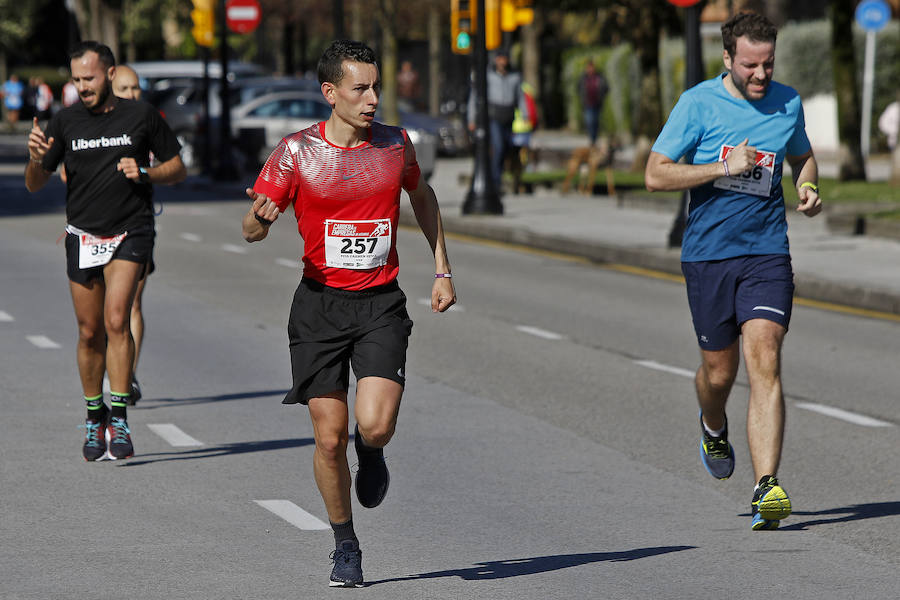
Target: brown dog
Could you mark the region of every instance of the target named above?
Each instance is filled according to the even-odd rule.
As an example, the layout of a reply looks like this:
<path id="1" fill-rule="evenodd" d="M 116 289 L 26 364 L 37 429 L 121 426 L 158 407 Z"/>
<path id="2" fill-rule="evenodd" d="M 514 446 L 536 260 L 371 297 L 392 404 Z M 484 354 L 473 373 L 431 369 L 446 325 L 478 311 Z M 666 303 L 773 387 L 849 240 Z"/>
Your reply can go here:
<path id="1" fill-rule="evenodd" d="M 594 146 L 581 147 L 574 149 L 567 163 L 567 170 L 562 189 L 563 195 L 568 193 L 574 180 L 578 175 L 578 191 L 585 195 L 592 195 L 597 169 L 604 164 L 606 171 L 607 189 L 609 196 L 615 196 L 615 191 L 612 168 L 612 153 L 608 142 L 603 141 Z M 587 166 L 587 177 L 580 177 L 579 172 L 583 164 Z"/>

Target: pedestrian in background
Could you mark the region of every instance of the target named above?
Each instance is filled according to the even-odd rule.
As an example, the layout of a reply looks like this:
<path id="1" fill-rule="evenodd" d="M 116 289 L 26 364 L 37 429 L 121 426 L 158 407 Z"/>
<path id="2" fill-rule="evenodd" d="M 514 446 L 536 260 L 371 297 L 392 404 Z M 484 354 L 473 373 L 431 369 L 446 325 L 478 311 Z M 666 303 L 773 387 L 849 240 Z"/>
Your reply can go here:
<path id="1" fill-rule="evenodd" d="M 9 130 L 13 131 L 19 119 L 20 113 L 24 105 L 24 101 L 25 87 L 16 74 L 12 74 L 2 87 L 2 93 L 7 113 L 7 121 Z"/>
<path id="2" fill-rule="evenodd" d="M 401 68 L 397 75 L 397 87 L 398 97 L 407 103 L 409 110 L 415 110 L 419 108 L 421 103 L 421 90 L 420 77 L 418 73 L 414 68 L 412 62 L 408 60 L 404 60 L 401 64 Z"/>
<path id="3" fill-rule="evenodd" d="M 782 185 L 783 161 L 788 160 L 799 199 L 798 211 L 811 218 L 822 210 L 817 184 L 817 165 L 808 139 L 800 96 L 795 90 L 772 80 L 777 30 L 763 15 L 739 12 L 722 26 L 724 74 L 698 84 L 682 94 L 653 146 L 644 177 L 649 190 L 690 190 L 690 204 L 682 248 L 682 268 L 702 362 L 695 377 L 701 424 L 700 458 L 708 473 L 721 480 L 730 477 L 735 467 L 734 449 L 729 442 L 725 407 L 743 354 L 750 388 L 747 431 L 755 484 L 751 502 L 751 530 L 775 529 L 793 511 L 790 499 L 777 478 L 783 444 L 785 408 L 781 377 L 781 349 L 790 322 L 794 287 Z"/>
<path id="4" fill-rule="evenodd" d="M 524 111 L 528 110 L 522 97 L 521 89 L 522 79 L 519 73 L 511 70 L 509 56 L 506 50 L 500 49 L 494 54 L 493 67 L 487 72 L 487 107 L 491 148 L 491 175 L 498 193 L 502 191 L 502 182 L 503 164 L 507 155 L 512 148 L 512 126 L 517 108 Z M 468 107 L 468 123 L 470 131 L 474 131 L 476 127 L 476 100 L 473 88 L 469 96 Z"/>
<path id="5" fill-rule="evenodd" d="M 578 91 L 583 111 L 585 126 L 591 146 L 595 144 L 599 133 L 600 123 L 604 102 L 609 90 L 609 85 L 604 75 L 597 71 L 592 59 L 588 58 L 585 64 L 584 72 L 578 82 Z"/>

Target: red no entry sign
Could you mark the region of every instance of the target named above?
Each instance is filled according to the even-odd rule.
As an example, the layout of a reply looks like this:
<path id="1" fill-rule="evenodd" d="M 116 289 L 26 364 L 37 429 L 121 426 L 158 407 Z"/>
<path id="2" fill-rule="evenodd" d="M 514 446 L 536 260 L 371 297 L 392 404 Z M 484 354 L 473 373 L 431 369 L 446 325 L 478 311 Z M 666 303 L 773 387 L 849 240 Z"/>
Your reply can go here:
<path id="1" fill-rule="evenodd" d="M 252 32 L 259 24 L 261 20 L 261 11 L 260 6 L 257 0 L 227 0 L 226 5 L 226 23 L 228 28 L 235 33 L 244 34 Z"/>
<path id="2" fill-rule="evenodd" d="M 701 0 L 667 0 L 672 4 L 681 7 L 688 7 L 697 4 Z"/>

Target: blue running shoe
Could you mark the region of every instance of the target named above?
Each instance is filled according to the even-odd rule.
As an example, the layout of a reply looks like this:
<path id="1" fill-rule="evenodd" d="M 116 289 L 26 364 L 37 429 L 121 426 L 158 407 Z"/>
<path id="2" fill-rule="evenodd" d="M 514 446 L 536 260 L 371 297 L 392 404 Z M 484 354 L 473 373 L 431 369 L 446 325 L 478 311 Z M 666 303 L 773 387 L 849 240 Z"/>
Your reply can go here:
<path id="1" fill-rule="evenodd" d="M 390 479 L 389 472 L 383 456 L 383 448 L 371 448 L 364 445 L 357 426 L 354 437 L 354 443 L 358 458 L 358 470 L 355 477 L 355 485 L 357 497 L 361 505 L 367 508 L 377 507 L 383 500 L 388 490 Z"/>
<path id="2" fill-rule="evenodd" d="M 330 555 L 334 565 L 330 578 L 329 587 L 363 587 L 363 575 L 361 565 L 361 551 L 359 548 L 358 543 L 352 540 L 344 540 Z"/>
<path id="3" fill-rule="evenodd" d="M 106 435 L 106 418 L 99 420 L 93 420 L 89 419 L 85 421 L 86 436 L 83 448 L 83 456 L 86 461 L 96 461 L 103 457 L 107 450 Z"/>
<path id="4" fill-rule="evenodd" d="M 134 453 L 133 445 L 130 435 L 130 430 L 125 419 L 118 417 L 114 417 L 109 420 L 108 430 L 110 439 L 109 442 L 109 453 L 115 459 L 123 459 L 132 457 Z"/>
<path id="5" fill-rule="evenodd" d="M 779 484 L 775 476 L 768 475 L 761 478 L 751 501 L 751 511 L 752 517 L 751 530 L 773 530 L 778 528 L 781 520 L 790 515 L 792 511 L 792 505 L 787 493 Z"/>
<path id="6" fill-rule="evenodd" d="M 735 461 L 733 448 L 727 439 L 728 431 L 726 417 L 724 430 L 720 437 L 711 436 L 704 427 L 701 413 L 700 417 L 702 436 L 700 446 L 700 455 L 702 463 L 711 476 L 721 480 L 728 479 L 733 473 Z"/>

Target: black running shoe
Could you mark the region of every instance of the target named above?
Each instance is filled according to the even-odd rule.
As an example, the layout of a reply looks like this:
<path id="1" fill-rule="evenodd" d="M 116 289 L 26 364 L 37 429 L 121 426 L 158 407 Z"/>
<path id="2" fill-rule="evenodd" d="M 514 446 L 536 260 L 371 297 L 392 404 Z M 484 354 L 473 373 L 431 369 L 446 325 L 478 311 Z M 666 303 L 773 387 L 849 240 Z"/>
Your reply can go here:
<path id="1" fill-rule="evenodd" d="M 700 416 L 702 436 L 700 446 L 701 461 L 708 472 L 714 477 L 721 480 L 727 479 L 732 475 L 735 464 L 734 451 L 727 438 L 727 418 L 722 436 L 714 437 L 709 434 L 703 424 L 701 412 Z"/>
<path id="2" fill-rule="evenodd" d="M 106 435 L 106 418 L 99 420 L 93 420 L 89 419 L 85 421 L 86 436 L 83 448 L 83 456 L 86 461 L 95 461 L 103 457 L 107 450 Z"/>
<path id="3" fill-rule="evenodd" d="M 334 564 L 329 583 L 329 587 L 363 587 L 363 575 L 361 565 L 361 552 L 357 542 L 350 540 L 345 540 L 341 542 L 340 546 L 333 551 L 330 556 Z"/>
<path id="4" fill-rule="evenodd" d="M 132 441 L 130 435 L 130 430 L 125 419 L 118 417 L 114 417 L 109 420 L 108 430 L 110 438 L 109 445 L 109 453 L 115 459 L 123 459 L 132 457 L 134 453 Z"/>
<path id="5" fill-rule="evenodd" d="M 354 443 L 358 458 L 358 470 L 355 477 L 355 485 L 357 497 L 361 505 L 367 508 L 377 507 L 383 500 L 388 490 L 390 479 L 389 472 L 383 456 L 383 448 L 372 448 L 364 446 L 357 426 L 354 437 Z"/>
<path id="6" fill-rule="evenodd" d="M 127 398 L 125 399 L 125 403 L 130 406 L 134 406 L 142 397 L 141 387 L 135 375 L 133 378 L 131 388 L 131 392 Z"/>

